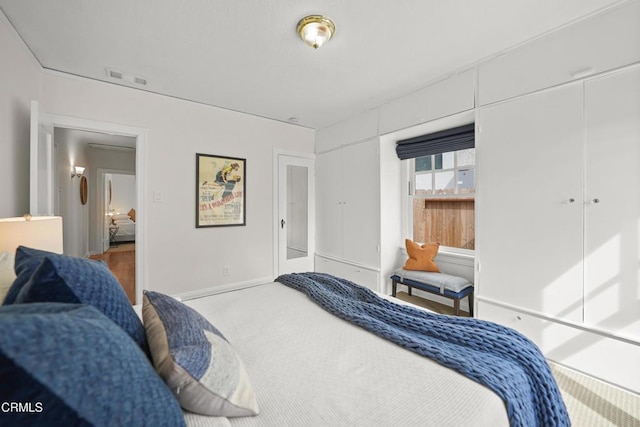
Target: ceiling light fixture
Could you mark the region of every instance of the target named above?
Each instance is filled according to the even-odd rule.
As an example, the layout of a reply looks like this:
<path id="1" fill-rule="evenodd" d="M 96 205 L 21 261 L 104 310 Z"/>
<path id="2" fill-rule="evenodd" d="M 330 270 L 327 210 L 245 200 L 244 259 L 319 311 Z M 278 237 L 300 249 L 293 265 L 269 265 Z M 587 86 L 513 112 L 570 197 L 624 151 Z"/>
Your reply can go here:
<path id="1" fill-rule="evenodd" d="M 330 40 L 335 33 L 335 25 L 331 19 L 320 15 L 310 15 L 303 18 L 298 22 L 297 29 L 299 35 L 304 42 L 316 49 L 320 47 L 329 40 Z"/>

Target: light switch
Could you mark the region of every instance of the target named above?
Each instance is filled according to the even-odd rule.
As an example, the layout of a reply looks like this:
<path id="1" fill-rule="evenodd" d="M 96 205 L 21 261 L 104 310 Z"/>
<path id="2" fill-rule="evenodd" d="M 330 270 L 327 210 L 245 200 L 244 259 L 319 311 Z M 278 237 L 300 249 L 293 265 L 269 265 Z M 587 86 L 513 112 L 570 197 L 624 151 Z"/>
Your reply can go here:
<path id="1" fill-rule="evenodd" d="M 154 202 L 161 202 L 162 200 L 162 193 L 159 191 L 155 191 L 154 194 Z"/>

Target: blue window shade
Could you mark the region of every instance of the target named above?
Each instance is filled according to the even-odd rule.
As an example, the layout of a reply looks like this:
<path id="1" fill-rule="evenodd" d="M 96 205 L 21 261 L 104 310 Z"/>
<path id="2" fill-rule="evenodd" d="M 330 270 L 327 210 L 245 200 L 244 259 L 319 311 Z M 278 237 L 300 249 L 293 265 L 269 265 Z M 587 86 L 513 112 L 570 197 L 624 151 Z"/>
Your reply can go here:
<path id="1" fill-rule="evenodd" d="M 475 147 L 475 126 L 472 122 L 471 124 L 465 125 L 429 134 L 402 140 L 397 142 L 396 151 L 398 157 L 402 160 L 467 149 Z"/>

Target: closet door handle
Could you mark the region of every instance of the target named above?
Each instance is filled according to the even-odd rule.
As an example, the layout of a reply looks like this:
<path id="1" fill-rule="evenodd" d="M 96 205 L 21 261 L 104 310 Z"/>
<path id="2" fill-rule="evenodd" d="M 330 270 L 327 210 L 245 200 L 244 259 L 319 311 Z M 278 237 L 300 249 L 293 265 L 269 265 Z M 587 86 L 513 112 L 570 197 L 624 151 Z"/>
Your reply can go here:
<path id="1" fill-rule="evenodd" d="M 285 225 L 285 221 L 283 218 L 281 221 L 281 228 L 283 229 Z"/>
<path id="2" fill-rule="evenodd" d="M 574 203 L 575 201 L 575 199 L 573 198 L 569 198 L 568 201 L 568 203 Z"/>
<path id="3" fill-rule="evenodd" d="M 600 199 L 596 198 L 595 197 L 592 201 L 594 202 L 592 203 L 598 204 L 596 203 L 600 203 Z"/>

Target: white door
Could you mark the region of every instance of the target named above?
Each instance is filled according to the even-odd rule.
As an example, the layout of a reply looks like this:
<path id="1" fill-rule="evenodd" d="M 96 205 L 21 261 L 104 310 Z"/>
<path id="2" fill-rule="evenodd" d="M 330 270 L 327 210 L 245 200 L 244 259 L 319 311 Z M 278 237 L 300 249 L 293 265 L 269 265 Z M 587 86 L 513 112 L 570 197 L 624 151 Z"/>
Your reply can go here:
<path id="1" fill-rule="evenodd" d="M 585 122 L 586 156 L 585 218 L 585 323 L 640 340 L 640 199 L 638 189 L 640 185 L 640 95 L 640 66 L 585 82 Z"/>
<path id="2" fill-rule="evenodd" d="M 112 194 L 112 187 L 111 174 L 103 173 L 102 174 L 101 180 L 103 184 L 103 202 L 102 209 L 103 215 L 102 244 L 102 249 L 104 253 L 109 249 L 110 245 L 110 239 L 109 228 L 111 221 L 111 216 L 107 215 L 110 211 L 111 200 Z"/>
<path id="3" fill-rule="evenodd" d="M 30 215 L 54 215 L 54 185 L 55 187 L 53 150 L 54 146 L 53 137 L 53 125 L 40 122 L 39 105 L 37 101 L 31 101 L 30 146 Z"/>
<path id="4" fill-rule="evenodd" d="M 317 230 L 316 248 L 318 254 L 338 258 L 343 258 L 342 240 L 343 236 L 343 206 L 342 149 L 319 154 L 316 159 L 318 183 L 317 188 Z"/>
<path id="5" fill-rule="evenodd" d="M 314 193 L 314 168 L 313 159 L 283 155 L 278 155 L 278 216 L 277 220 L 278 236 L 278 274 L 310 271 L 314 271 L 314 238 L 315 234 Z"/>
<path id="6" fill-rule="evenodd" d="M 577 322 L 582 322 L 583 277 L 582 264 L 583 234 L 582 211 L 582 87 L 575 84 L 480 109 L 480 132 L 477 136 L 476 157 L 478 175 L 476 251 L 480 264 L 479 284 L 480 296 Z"/>
<path id="7" fill-rule="evenodd" d="M 377 139 L 373 139 L 364 142 L 347 146 L 342 149 L 342 233 L 342 257 L 347 260 L 359 264 L 376 268 L 380 262 L 380 174 L 379 170 L 380 166 L 379 144 Z"/>

